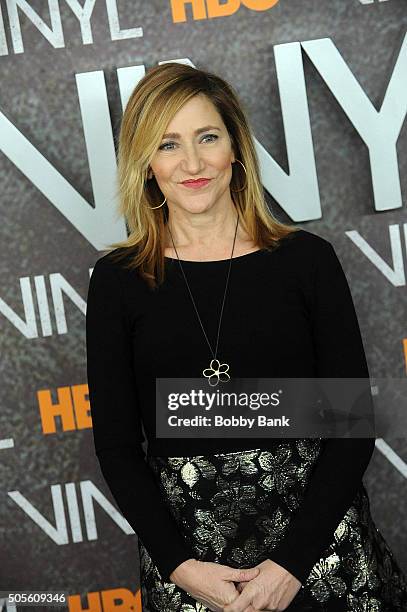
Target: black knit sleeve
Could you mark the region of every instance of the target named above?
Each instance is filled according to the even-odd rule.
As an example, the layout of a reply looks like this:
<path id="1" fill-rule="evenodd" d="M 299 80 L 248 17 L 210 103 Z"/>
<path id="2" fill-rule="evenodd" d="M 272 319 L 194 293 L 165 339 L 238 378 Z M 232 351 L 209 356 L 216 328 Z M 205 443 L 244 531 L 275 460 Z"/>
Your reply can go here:
<path id="1" fill-rule="evenodd" d="M 375 438 L 330 438 L 323 440 L 323 448 L 312 473 L 301 505 L 293 517 L 286 535 L 269 557 L 278 563 L 304 583 L 313 566 L 319 559 L 321 554 L 333 541 L 335 531 L 355 498 L 375 447 Z M 368 367 L 359 326 L 351 294 L 344 271 L 333 247 L 326 239 L 316 236 L 313 257 L 314 265 L 311 312 L 312 316 L 313 340 L 316 358 L 316 378 L 365 378 L 371 401 Z M 369 407 L 373 415 L 373 402 Z"/>
<path id="2" fill-rule="evenodd" d="M 117 267 L 105 256 L 96 262 L 89 284 L 86 319 L 87 371 L 95 451 L 105 480 L 121 512 L 143 543 L 157 566 L 164 580 L 169 581 L 170 574 L 181 562 L 196 557 L 183 538 L 173 517 L 165 506 L 152 471 L 145 459 L 145 454 L 141 445 L 144 439 L 140 421 L 132 358 L 129 323 L 124 304 L 121 279 Z"/>

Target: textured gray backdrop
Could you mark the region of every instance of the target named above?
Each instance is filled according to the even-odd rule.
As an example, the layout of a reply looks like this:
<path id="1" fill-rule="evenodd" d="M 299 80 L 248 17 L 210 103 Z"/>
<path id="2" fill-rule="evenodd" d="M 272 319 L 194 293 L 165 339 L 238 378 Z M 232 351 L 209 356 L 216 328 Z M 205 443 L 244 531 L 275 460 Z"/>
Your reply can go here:
<path id="1" fill-rule="evenodd" d="M 55 49 L 21 12 L 20 16 L 24 53 L 13 53 L 6 3 L 0 0 L 9 52 L 0 56 L 1 93 L 0 110 L 92 207 L 95 203 L 74 74 L 104 70 L 112 128 L 116 138 L 121 114 L 116 68 L 144 64 L 147 68 L 163 60 L 189 58 L 196 66 L 214 71 L 232 83 L 247 108 L 256 138 L 283 169 L 289 173 L 273 49 L 276 44 L 331 38 L 374 106 L 379 109 L 407 29 L 407 8 L 405 0 L 363 3 L 358 0 L 282 0 L 272 9 L 259 12 L 242 7 L 232 16 L 195 21 L 189 8 L 186 23 L 172 23 L 170 1 L 118 0 L 121 28 L 143 27 L 143 37 L 111 41 L 105 1 L 96 0 L 91 22 L 93 44 L 83 45 L 78 22 L 66 2 L 59 1 L 65 45 Z M 68 543 L 56 544 L 28 513 L 34 507 L 53 526 L 56 522 L 50 487 L 60 485 L 66 513 L 65 483 L 74 483 L 79 497 L 79 483 L 90 480 L 110 499 L 93 454 L 91 429 L 64 431 L 58 421 L 56 434 L 43 434 L 36 391 L 50 388 L 55 402 L 57 388 L 86 383 L 85 360 L 85 319 L 83 309 L 65 297 L 66 333 L 57 333 L 54 310 L 51 306 L 52 334 L 43 336 L 36 307 L 39 337 L 27 338 L 16 326 L 5 304 L 24 321 L 25 316 L 20 279 L 28 277 L 33 288 L 35 276 L 44 276 L 50 303 L 49 274 L 60 273 L 85 300 L 90 269 L 100 254 L 3 151 L 0 158 L 1 204 L 1 386 L 1 440 L 0 567 L 1 589 L 65 589 L 71 594 L 120 588 L 138 590 L 138 564 L 136 536 L 128 537 L 96 503 L 97 538 L 89 542 L 79 502 L 83 541 L 74 542 L 68 527 Z M 402 236 L 406 208 L 375 212 L 368 149 L 304 52 L 305 74 L 323 217 L 300 225 L 333 241 L 347 275 L 357 308 L 372 377 L 404 378 L 407 374 L 402 340 L 406 337 L 406 286 L 393 286 L 344 233 L 356 229 L 391 266 L 389 226 L 396 223 Z M 406 430 L 397 438 L 385 440 L 377 447 L 365 477 L 375 521 L 391 545 L 400 564 L 407 572 L 407 465 Z M 405 122 L 397 146 L 403 202 L 407 192 L 407 141 Z M 27 3 L 50 25 L 48 2 L 38 0 Z M 271 195 L 267 195 L 274 214 L 286 221 L 291 221 Z M 407 262 L 405 247 L 403 265 Z"/>

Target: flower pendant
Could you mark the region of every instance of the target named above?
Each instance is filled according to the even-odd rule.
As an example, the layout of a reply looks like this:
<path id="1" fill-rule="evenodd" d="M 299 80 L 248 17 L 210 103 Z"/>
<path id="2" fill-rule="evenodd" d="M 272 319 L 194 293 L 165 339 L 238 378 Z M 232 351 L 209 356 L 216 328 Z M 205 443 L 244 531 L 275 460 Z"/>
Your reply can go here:
<path id="1" fill-rule="evenodd" d="M 208 381 L 211 386 L 215 386 L 220 382 L 229 382 L 230 378 L 229 374 L 226 373 L 229 369 L 229 365 L 225 363 L 220 364 L 219 359 L 212 359 L 210 363 L 210 367 L 203 370 L 203 375 L 208 378 Z"/>

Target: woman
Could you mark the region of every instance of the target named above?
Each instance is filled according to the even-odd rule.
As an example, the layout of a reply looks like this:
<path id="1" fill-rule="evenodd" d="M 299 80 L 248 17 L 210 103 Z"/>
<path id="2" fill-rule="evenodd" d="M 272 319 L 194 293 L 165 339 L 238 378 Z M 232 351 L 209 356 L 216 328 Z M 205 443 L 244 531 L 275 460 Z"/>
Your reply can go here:
<path id="1" fill-rule="evenodd" d="M 231 377 L 369 377 L 358 323 L 346 278 L 331 243 L 315 234 L 277 221 L 270 213 L 265 202 L 253 140 L 244 111 L 232 87 L 216 75 L 181 64 L 169 63 L 151 69 L 133 90 L 122 119 L 118 157 L 119 200 L 131 234 L 96 262 L 89 286 L 87 318 L 88 378 L 95 446 L 102 473 L 122 513 L 138 535 L 143 611 L 192 611 L 258 612 L 264 610 L 403 610 L 407 604 L 407 585 L 394 557 L 373 522 L 362 478 L 374 449 L 374 439 L 252 439 L 167 439 L 155 437 L 155 378 L 205 377 L 214 386 Z M 147 437 L 147 455 L 141 448 Z"/>

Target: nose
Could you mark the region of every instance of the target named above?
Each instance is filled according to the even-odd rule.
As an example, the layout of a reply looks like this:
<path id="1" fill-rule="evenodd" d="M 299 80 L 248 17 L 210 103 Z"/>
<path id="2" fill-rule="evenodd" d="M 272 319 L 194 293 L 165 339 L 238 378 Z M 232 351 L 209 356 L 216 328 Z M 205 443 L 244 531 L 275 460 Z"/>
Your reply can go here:
<path id="1" fill-rule="evenodd" d="M 182 168 L 185 173 L 194 174 L 199 172 L 202 165 L 202 161 L 197 147 L 192 144 L 192 145 L 184 149 L 184 155 L 181 164 Z"/>

